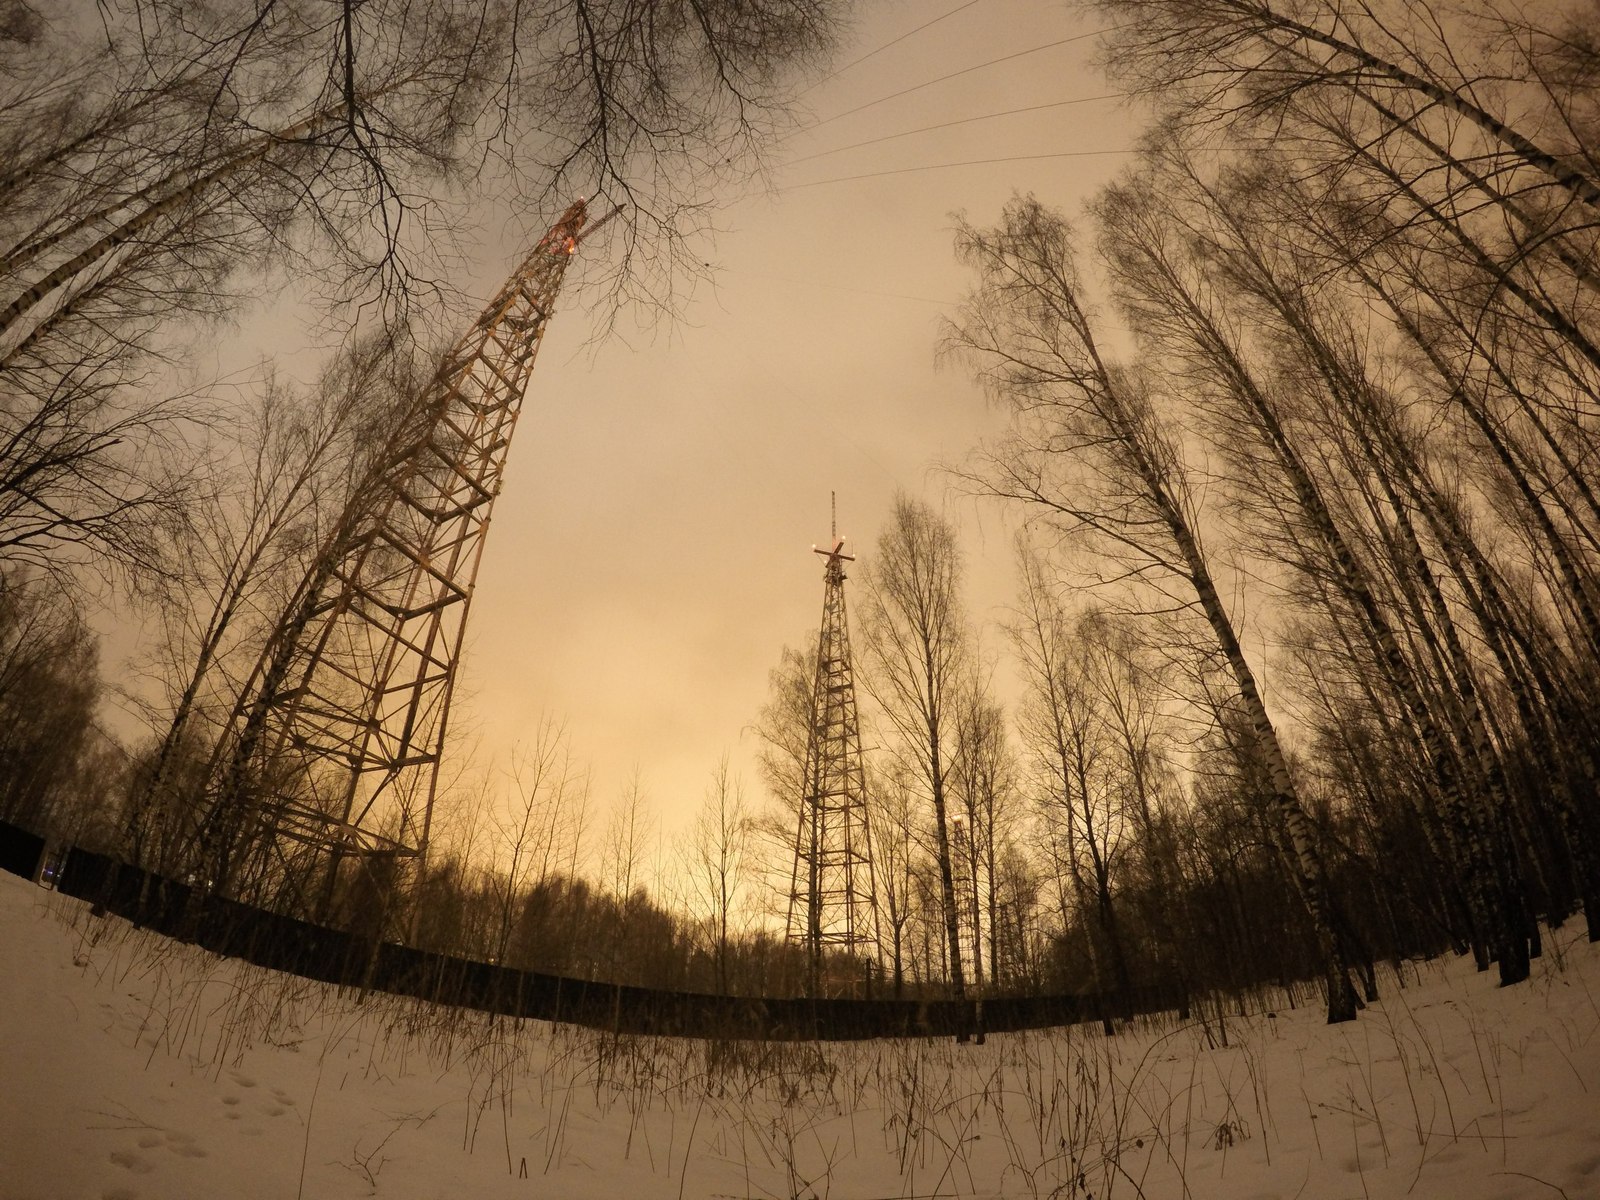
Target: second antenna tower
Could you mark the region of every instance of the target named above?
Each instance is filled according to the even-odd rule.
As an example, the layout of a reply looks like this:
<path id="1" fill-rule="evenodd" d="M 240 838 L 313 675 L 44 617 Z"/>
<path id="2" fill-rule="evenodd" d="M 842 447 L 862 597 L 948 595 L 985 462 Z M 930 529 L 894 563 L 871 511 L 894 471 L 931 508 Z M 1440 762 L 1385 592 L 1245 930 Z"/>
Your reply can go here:
<path id="1" fill-rule="evenodd" d="M 829 980 L 824 959 L 830 950 L 863 966 L 875 959 L 877 947 L 877 915 L 865 781 L 844 595 L 845 563 L 855 559 L 843 551 L 844 539 L 837 535 L 836 507 L 830 549 L 812 548 L 825 559 L 825 595 L 812 695 L 804 794 L 799 814 L 788 919 L 788 940 L 803 944 L 807 953 L 808 992 L 815 997 L 836 989 L 837 983 L 854 983 L 860 976 L 851 970 L 847 980 Z"/>

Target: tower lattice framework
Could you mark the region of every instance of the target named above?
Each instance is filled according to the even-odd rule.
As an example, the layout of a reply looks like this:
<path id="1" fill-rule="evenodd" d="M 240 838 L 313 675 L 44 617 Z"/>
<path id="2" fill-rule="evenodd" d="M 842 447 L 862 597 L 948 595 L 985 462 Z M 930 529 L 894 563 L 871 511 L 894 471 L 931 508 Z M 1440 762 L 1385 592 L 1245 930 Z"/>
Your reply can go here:
<path id="1" fill-rule="evenodd" d="M 586 231 L 586 204 L 571 204 L 443 359 L 429 382 L 399 417 L 350 493 L 349 502 L 265 648 L 216 758 L 218 785 L 197 833 L 201 865 L 216 888 L 236 891 L 248 874 L 300 882 L 294 906 L 323 918 L 343 860 L 358 859 L 375 876 L 377 864 L 417 858 L 426 852 L 443 748 L 475 579 L 528 380 L 570 258 Z M 322 901 L 305 894 L 304 882 L 321 870 Z"/>
<path id="2" fill-rule="evenodd" d="M 806 946 L 810 993 L 820 996 L 829 986 L 823 975 L 824 954 L 830 948 L 871 962 L 877 957 L 878 925 L 865 780 L 844 593 L 845 563 L 855 559 L 844 551 L 835 523 L 831 548 L 813 550 L 824 557 L 824 601 L 811 703 L 811 717 L 805 766 L 805 790 L 798 819 L 788 918 L 788 939 Z"/>

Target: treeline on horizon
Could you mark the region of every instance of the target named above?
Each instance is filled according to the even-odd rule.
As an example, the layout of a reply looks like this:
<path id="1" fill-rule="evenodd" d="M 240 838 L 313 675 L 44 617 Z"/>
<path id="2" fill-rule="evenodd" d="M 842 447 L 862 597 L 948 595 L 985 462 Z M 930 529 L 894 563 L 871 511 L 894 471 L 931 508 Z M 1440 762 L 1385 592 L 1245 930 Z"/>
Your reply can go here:
<path id="1" fill-rule="evenodd" d="M 950 520 L 905 496 L 848 585 L 857 682 L 863 704 L 877 917 L 876 995 L 1093 990 L 1113 999 L 1158 986 L 1195 999 L 1315 978 L 1334 1021 L 1350 1019 L 1389 982 L 1377 965 L 1448 952 L 1468 954 L 1506 986 L 1527 979 L 1548 928 L 1579 920 L 1600 941 L 1600 253 L 1600 26 L 1580 7 L 1283 4 L 1276 0 L 1100 0 L 1109 71 L 1155 113 L 1134 165 L 1071 222 L 1036 197 L 1016 197 L 992 227 L 960 222 L 956 250 L 974 278 L 970 299 L 946 325 L 943 351 L 972 371 L 1010 426 L 953 473 L 958 485 L 1021 516 L 1017 603 L 1001 627 L 978 629 L 962 610 L 961 552 Z M 197 571 L 158 608 L 188 623 L 165 641 L 171 710 L 151 716 L 160 734 L 122 759 L 94 729 L 95 641 L 50 574 L 7 565 L 0 600 L 0 817 L 81 837 L 159 871 L 183 872 L 184 820 L 207 790 L 208 738 L 317 525 L 334 511 L 380 397 L 417 372 L 409 341 L 362 342 L 310 389 L 279 388 L 216 461 L 243 501 L 191 536 Z M 395 916 L 425 946 L 527 967 L 689 990 L 789 995 L 808 986 L 801 953 L 782 939 L 812 713 L 812 647 L 786 652 L 758 723 L 770 812 L 756 820 L 723 765 L 693 831 L 646 889 L 647 836 L 637 787 L 608 827 L 595 878 L 578 870 L 587 800 L 546 729 L 485 852 L 465 829 L 442 839 L 413 887 L 350 873 L 320 901 L 329 918 L 354 925 L 401 892 L 415 908 Z M 276 867 L 239 884 L 263 903 L 293 906 L 305 892 Z M 867 964 L 841 956 L 823 971 L 826 988 L 865 995 Z M 1021 687 L 1002 705 L 990 680 L 1001 655 Z M 243 554 L 257 572 L 231 592 Z"/>

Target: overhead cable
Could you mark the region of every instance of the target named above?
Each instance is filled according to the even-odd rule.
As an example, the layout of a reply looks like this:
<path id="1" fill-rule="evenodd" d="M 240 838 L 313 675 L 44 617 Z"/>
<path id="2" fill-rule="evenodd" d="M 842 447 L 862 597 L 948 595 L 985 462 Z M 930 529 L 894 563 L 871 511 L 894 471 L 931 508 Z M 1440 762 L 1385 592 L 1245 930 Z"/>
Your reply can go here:
<path id="1" fill-rule="evenodd" d="M 1087 150 L 991 158 L 948 163 L 940 163 L 871 172 L 786 185 L 772 189 L 778 194 L 822 185 L 929 171 L 976 166 L 1080 157 L 1135 154 L 1141 151 L 1131 147 L 1121 149 Z"/>
<path id="2" fill-rule="evenodd" d="M 802 96 L 841 74 L 857 66 L 922 31 L 981 2 L 981 0 L 966 0 L 966 2 L 896 37 L 833 71 L 808 87 L 801 92 Z"/>
<path id="3" fill-rule="evenodd" d="M 799 132 L 806 132 L 867 109 L 961 76 L 1051 49 L 1100 36 L 1110 30 L 1098 30 L 1061 39 L 1002 56 L 971 66 L 950 72 L 933 79 L 856 106 L 807 126 Z"/>
<path id="4" fill-rule="evenodd" d="M 956 126 L 1015 115 L 1103 100 L 1125 98 L 1131 94 L 1126 92 L 1114 92 L 1099 95 L 1033 105 L 939 123 L 865 140 L 799 157 L 789 160 L 789 166 L 822 157 L 897 139 Z"/>

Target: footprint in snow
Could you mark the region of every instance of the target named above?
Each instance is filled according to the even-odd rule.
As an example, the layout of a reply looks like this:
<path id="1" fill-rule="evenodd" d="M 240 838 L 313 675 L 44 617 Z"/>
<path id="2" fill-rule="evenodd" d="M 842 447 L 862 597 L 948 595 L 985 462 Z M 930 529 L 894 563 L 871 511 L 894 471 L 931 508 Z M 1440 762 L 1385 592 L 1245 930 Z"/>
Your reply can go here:
<path id="1" fill-rule="evenodd" d="M 256 1082 L 252 1077 L 242 1074 L 232 1072 L 231 1077 L 238 1086 L 246 1088 L 252 1088 L 257 1086 Z"/>
<path id="2" fill-rule="evenodd" d="M 199 1158 L 208 1156 L 208 1151 L 194 1143 L 194 1139 L 191 1135 L 170 1130 L 166 1135 L 166 1140 L 169 1150 L 181 1157 Z"/>
<path id="3" fill-rule="evenodd" d="M 112 1151 L 109 1156 L 110 1161 L 136 1174 L 145 1174 L 153 1170 L 153 1164 L 134 1151 L 128 1150 Z"/>

